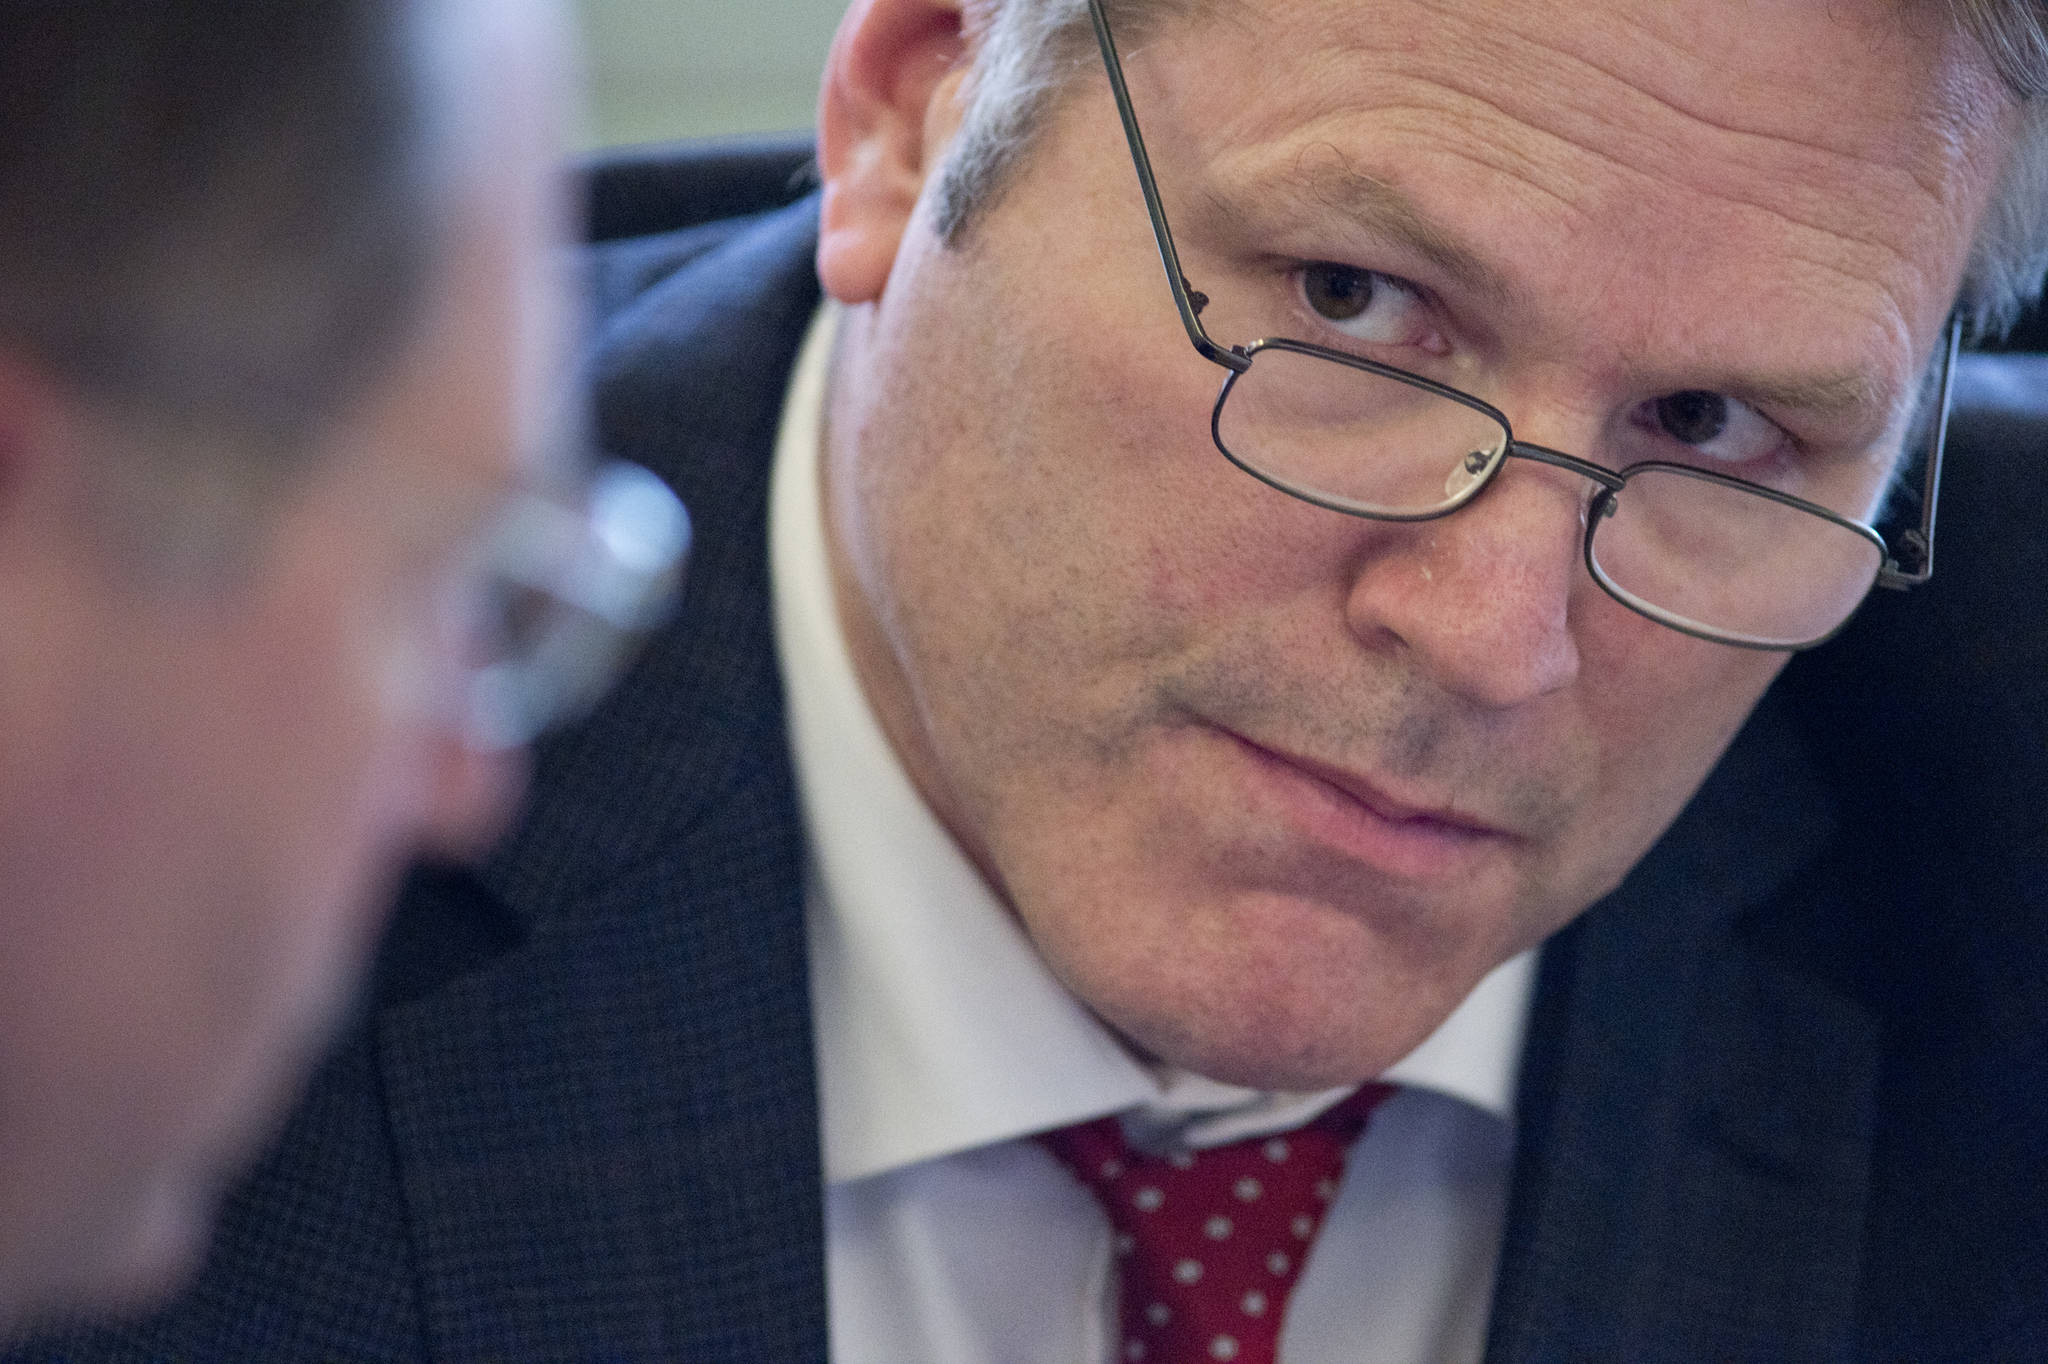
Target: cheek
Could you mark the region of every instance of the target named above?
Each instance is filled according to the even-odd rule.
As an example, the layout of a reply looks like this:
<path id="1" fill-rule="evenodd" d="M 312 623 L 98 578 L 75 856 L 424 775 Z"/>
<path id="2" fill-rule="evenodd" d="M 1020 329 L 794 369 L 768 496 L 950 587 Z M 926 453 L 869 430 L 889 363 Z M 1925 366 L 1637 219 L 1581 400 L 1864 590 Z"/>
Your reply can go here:
<path id="1" fill-rule="evenodd" d="M 257 628 L 241 721 L 255 742 L 245 747 L 245 760 L 260 766 L 243 771 L 245 820 L 263 835 L 252 847 L 250 914 L 265 918 L 249 932 L 270 945 L 270 970 L 316 997 L 332 992 L 333 982 L 352 968 L 381 915 L 384 897 L 429 802 L 438 733 L 429 729 L 429 683 L 450 671 L 437 646 L 431 612 L 395 581 L 361 560 L 348 564 L 309 563 L 297 581 L 320 589 L 284 593 Z"/>
<path id="2" fill-rule="evenodd" d="M 1153 657 L 1182 652 L 1245 616 L 1313 595 L 1338 620 L 1344 564 L 1362 524 L 1281 494 L 1236 469 L 1215 448 L 1201 419 L 1207 410 L 1200 401 L 1174 401 L 1163 383 L 1158 401 L 1141 415 L 1126 414 L 1106 431 L 1075 431 L 1067 448 L 1087 452 L 1040 508 L 1040 520 L 1049 530 L 1033 548 L 1033 574 L 1064 602 L 1083 605 L 1122 636 L 1101 641 L 1105 652 Z"/>
<path id="3" fill-rule="evenodd" d="M 304 710 L 297 726 L 281 732 L 280 743 L 298 746 L 301 800 L 297 807 L 298 843 L 310 865 L 324 869 L 332 881 L 361 882 L 364 871 L 395 861 L 415 835 L 431 795 L 433 758 L 443 738 L 439 728 L 426 725 L 421 698 L 425 682 L 437 677 L 416 643 L 372 640 L 342 652 L 328 677 L 307 679 L 307 695 L 319 695 L 325 681 L 325 711 Z"/>
<path id="4" fill-rule="evenodd" d="M 1401 530 L 1317 507 L 1280 492 L 1242 472 L 1206 444 L 1167 487 L 1146 545 L 1145 584 L 1150 599 L 1162 610 L 1215 624 L 1250 611 L 1300 608 L 1336 636 L 1343 634 L 1347 598 L 1359 576 L 1367 571 Z"/>
<path id="5" fill-rule="evenodd" d="M 238 864 L 219 873 L 233 878 L 209 910 L 224 933 L 210 947 L 208 994 L 218 1011 L 209 1028 L 218 1052 L 210 1071 L 218 1087 L 196 1143 L 217 1154 L 246 1150 L 246 1135 L 266 1122 L 347 1007 L 385 918 L 429 788 L 422 736 L 392 721 L 375 678 L 328 653 L 331 669 L 317 669 L 309 652 L 296 707 L 280 708 L 274 696 L 244 715 L 252 732 L 268 731 L 260 771 L 242 771 L 238 792 Z"/>

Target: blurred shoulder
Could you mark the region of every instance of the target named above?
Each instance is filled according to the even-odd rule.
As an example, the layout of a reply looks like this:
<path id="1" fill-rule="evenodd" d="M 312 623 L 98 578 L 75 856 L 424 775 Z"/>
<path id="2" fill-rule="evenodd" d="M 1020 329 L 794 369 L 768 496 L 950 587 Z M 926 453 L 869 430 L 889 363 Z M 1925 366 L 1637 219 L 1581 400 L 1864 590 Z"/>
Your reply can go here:
<path id="1" fill-rule="evenodd" d="M 580 253 L 588 306 L 600 327 L 615 313 L 680 270 L 810 194 L 815 183 L 812 141 L 806 135 L 666 143 L 613 149 L 592 155 L 580 168 L 585 190 L 585 245 Z"/>

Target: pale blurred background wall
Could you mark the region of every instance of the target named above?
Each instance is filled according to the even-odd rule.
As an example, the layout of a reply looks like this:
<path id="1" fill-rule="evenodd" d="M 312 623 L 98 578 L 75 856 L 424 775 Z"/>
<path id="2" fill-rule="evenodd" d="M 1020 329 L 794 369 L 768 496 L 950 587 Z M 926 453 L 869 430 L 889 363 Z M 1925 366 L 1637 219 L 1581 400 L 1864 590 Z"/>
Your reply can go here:
<path id="1" fill-rule="evenodd" d="M 599 146 L 687 137 L 806 129 L 812 126 L 819 71 L 846 0 L 577 0 L 591 90 L 587 143 Z"/>

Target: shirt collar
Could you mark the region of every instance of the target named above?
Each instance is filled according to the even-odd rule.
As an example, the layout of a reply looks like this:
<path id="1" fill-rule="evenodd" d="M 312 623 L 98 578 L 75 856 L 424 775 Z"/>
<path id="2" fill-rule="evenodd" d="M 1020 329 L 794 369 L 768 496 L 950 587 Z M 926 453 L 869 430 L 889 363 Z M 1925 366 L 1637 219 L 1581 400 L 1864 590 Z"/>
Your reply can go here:
<path id="1" fill-rule="evenodd" d="M 770 550 L 777 647 L 809 850 L 808 932 L 826 1177 L 835 1183 L 1114 1112 L 1134 1109 L 1141 1124 L 1176 1127 L 1178 1138 L 1200 1147 L 1302 1122 L 1344 1093 L 1265 1094 L 1142 1062 L 1058 983 L 1018 924 L 918 795 L 879 727 L 855 676 L 832 591 L 820 496 L 820 467 L 827 370 L 840 310 L 828 302 L 808 328 L 785 398 L 771 483 Z M 1435 1033 L 1384 1077 L 1392 1082 L 1438 1090 L 1509 1121 L 1532 972 L 1527 953 L 1496 970 Z"/>

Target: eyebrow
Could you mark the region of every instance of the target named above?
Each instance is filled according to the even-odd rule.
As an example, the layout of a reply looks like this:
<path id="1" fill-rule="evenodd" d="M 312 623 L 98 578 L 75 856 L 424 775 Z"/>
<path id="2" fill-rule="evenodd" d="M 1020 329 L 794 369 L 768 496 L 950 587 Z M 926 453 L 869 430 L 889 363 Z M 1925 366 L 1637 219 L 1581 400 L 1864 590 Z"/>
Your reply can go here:
<path id="1" fill-rule="evenodd" d="M 1738 377 L 1727 386 L 1728 393 L 1762 407 L 1807 413 L 1819 419 L 1833 421 L 1889 419 L 1895 404 L 1886 398 L 1882 385 L 1867 375 L 1848 370 L 1835 373 L 1795 378 Z"/>
<path id="2" fill-rule="evenodd" d="M 1333 220 L 1415 254 L 1462 289 L 1505 311 L 1525 302 L 1529 291 L 1461 242 L 1456 234 L 1399 188 L 1378 177 L 1340 164 L 1258 178 L 1242 187 L 1263 218 L 1275 212 L 1297 218 Z M 1851 369 L 1799 376 L 1730 373 L 1714 390 L 1764 408 L 1801 413 L 1823 423 L 1870 422 L 1873 413 L 1889 414 L 1893 407 L 1885 385 L 1868 375 Z M 1219 217 L 1243 219 L 1242 198 L 1213 195 L 1210 206 Z"/>
<path id="3" fill-rule="evenodd" d="M 1308 172 L 1298 167 L 1282 175 L 1258 178 L 1243 187 L 1247 199 L 1264 204 L 1278 203 L 1281 212 L 1292 218 L 1322 218 L 1410 250 L 1462 287 L 1497 304 L 1509 305 L 1527 297 L 1524 289 L 1459 241 L 1455 233 L 1427 212 L 1407 193 L 1382 179 L 1341 163 Z M 1241 218 L 1246 215 L 1220 196 L 1213 203 L 1222 215 Z"/>

